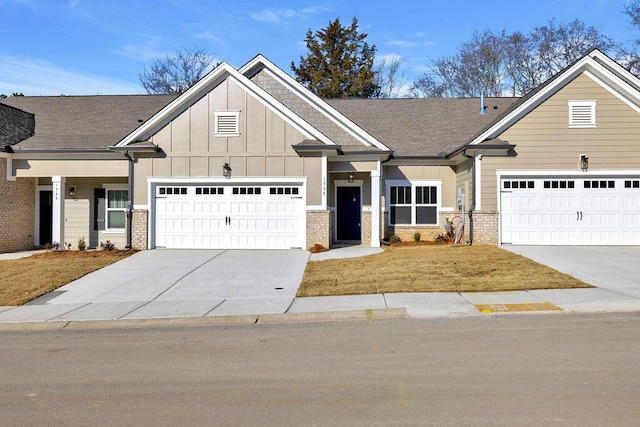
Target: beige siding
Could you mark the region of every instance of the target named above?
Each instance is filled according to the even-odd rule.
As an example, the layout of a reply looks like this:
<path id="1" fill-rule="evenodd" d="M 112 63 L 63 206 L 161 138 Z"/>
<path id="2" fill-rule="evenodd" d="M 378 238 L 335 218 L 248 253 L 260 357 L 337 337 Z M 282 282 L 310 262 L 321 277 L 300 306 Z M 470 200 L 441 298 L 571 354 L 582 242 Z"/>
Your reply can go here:
<path id="1" fill-rule="evenodd" d="M 14 172 L 17 177 L 62 176 L 69 177 L 89 177 L 112 176 L 128 177 L 128 165 L 123 155 L 123 160 L 71 160 L 67 161 L 59 160 L 13 160 L 13 166 Z"/>
<path id="2" fill-rule="evenodd" d="M 222 165 L 227 162 L 232 169 L 232 177 L 301 177 L 311 172 L 320 174 L 319 160 L 307 161 L 297 155 L 292 146 L 308 138 L 231 80 L 227 79 L 185 111 L 152 137 L 153 142 L 160 146 L 167 157 L 139 161 L 136 169 L 135 200 L 137 205 L 146 205 L 149 201 L 139 195 L 147 193 L 147 177 L 174 178 L 222 177 Z M 215 111 L 240 111 L 239 124 L 240 135 L 236 137 L 214 137 Z M 310 204 L 320 203 L 320 176 L 310 179 L 308 199 Z"/>
<path id="3" fill-rule="evenodd" d="M 448 208 L 454 207 L 455 202 L 456 175 L 451 166 L 434 166 L 412 165 L 407 165 L 403 166 L 386 166 L 384 174 L 385 179 L 434 180 L 442 180 L 442 207 Z M 385 194 L 386 190 L 384 187 L 381 192 Z"/>
<path id="4" fill-rule="evenodd" d="M 83 238 L 89 247 L 96 247 L 102 242 L 109 240 L 119 248 L 123 248 L 126 244 L 126 236 L 125 232 L 108 232 L 93 230 L 94 224 L 93 220 L 94 216 L 94 188 L 102 188 L 103 184 L 120 184 L 126 187 L 126 178 L 103 178 L 99 179 L 83 178 L 67 178 L 65 184 L 66 189 L 75 184 L 77 190 L 76 197 L 72 198 L 66 192 L 65 203 L 65 243 L 71 244 L 73 248 L 77 248 L 79 239 Z"/>
<path id="5" fill-rule="evenodd" d="M 482 210 L 497 210 L 497 195 L 496 170 L 533 169 L 565 170 L 579 172 L 579 154 L 586 154 L 589 159 L 589 171 L 601 169 L 640 169 L 640 114 L 587 76 L 582 74 L 502 134 L 500 138 L 516 145 L 517 158 L 495 158 L 483 157 L 482 162 Z M 596 128 L 568 128 L 568 100 L 596 100 Z"/>
<path id="6" fill-rule="evenodd" d="M 462 187 L 464 192 L 465 209 L 468 209 L 470 207 L 471 199 L 472 177 L 473 171 L 472 164 L 472 160 L 467 160 L 462 163 L 456 167 L 456 192 L 458 187 Z"/>

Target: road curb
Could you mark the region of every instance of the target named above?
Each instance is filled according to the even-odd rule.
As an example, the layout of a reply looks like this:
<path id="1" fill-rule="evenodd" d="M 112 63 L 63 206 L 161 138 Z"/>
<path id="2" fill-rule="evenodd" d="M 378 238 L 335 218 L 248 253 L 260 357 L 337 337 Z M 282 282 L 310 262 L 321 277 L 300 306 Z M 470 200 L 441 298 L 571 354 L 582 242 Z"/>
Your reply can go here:
<path id="1" fill-rule="evenodd" d="M 174 327 L 229 326 L 235 325 L 278 324 L 309 323 L 348 321 L 363 321 L 405 319 L 409 317 L 405 308 L 389 308 L 387 309 L 376 309 L 320 312 L 250 315 L 220 316 L 173 318 L 134 319 L 72 321 L 30 322 L 8 322 L 0 323 L 0 332 L 9 332 L 79 330 L 135 329 Z"/>
<path id="2" fill-rule="evenodd" d="M 259 316 L 257 324 L 305 323 L 316 322 L 345 321 L 367 321 L 378 320 L 405 319 L 409 317 L 405 307 L 401 308 L 372 309 L 362 310 L 336 311 L 300 313 L 268 314 Z"/>

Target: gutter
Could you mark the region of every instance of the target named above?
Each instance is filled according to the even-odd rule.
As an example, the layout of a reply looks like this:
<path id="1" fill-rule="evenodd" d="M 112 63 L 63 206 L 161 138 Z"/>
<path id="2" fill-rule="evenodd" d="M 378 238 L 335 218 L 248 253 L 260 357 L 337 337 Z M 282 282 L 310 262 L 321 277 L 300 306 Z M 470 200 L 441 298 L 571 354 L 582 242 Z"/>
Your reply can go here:
<path id="1" fill-rule="evenodd" d="M 468 159 L 472 159 L 471 187 L 471 201 L 468 214 L 469 216 L 469 238 L 468 242 L 470 246 L 473 244 L 473 211 L 475 210 L 476 192 L 476 177 L 475 179 L 476 172 L 476 168 L 475 164 L 476 160 L 476 155 L 471 156 L 466 153 L 466 148 L 462 150 L 462 155 Z"/>
<path id="2" fill-rule="evenodd" d="M 128 199 L 126 219 L 127 220 L 126 235 L 127 244 L 126 245 L 126 249 L 132 249 L 132 224 L 134 192 L 134 167 L 136 160 L 131 153 L 141 152 L 139 153 L 160 152 L 161 150 L 155 143 L 154 145 L 134 146 L 136 145 L 114 146 L 110 146 L 108 151 L 115 152 L 122 152 L 124 156 L 128 161 Z"/>

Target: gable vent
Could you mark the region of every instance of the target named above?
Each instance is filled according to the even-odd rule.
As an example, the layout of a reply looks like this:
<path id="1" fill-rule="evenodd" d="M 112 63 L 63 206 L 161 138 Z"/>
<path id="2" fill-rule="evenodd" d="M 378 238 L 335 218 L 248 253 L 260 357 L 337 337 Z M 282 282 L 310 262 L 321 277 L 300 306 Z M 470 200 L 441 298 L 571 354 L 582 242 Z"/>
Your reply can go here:
<path id="1" fill-rule="evenodd" d="M 596 127 L 595 112 L 596 101 L 569 101 L 569 127 Z"/>
<path id="2" fill-rule="evenodd" d="M 228 112 L 215 112 L 215 136 L 239 136 L 239 112 Z"/>

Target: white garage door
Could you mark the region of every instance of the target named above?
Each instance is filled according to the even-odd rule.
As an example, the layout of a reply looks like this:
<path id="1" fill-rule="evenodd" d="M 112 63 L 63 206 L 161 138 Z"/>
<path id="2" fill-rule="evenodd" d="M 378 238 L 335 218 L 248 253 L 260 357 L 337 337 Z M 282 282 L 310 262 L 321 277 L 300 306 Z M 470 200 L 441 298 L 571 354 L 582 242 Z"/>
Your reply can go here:
<path id="1" fill-rule="evenodd" d="M 500 215 L 502 244 L 564 245 L 640 245 L 640 177 L 627 178 L 611 177 L 569 177 L 521 178 L 501 178 L 501 210 Z"/>
<path id="2" fill-rule="evenodd" d="M 166 185 L 160 184 L 155 185 L 155 246 L 170 248 L 259 249 L 280 249 L 303 248 L 306 240 L 306 232 L 304 186 L 302 183 L 286 184 L 217 183 L 213 184 Z"/>

